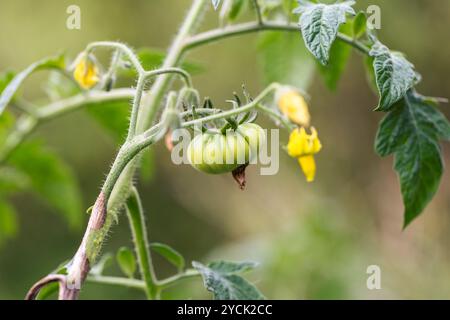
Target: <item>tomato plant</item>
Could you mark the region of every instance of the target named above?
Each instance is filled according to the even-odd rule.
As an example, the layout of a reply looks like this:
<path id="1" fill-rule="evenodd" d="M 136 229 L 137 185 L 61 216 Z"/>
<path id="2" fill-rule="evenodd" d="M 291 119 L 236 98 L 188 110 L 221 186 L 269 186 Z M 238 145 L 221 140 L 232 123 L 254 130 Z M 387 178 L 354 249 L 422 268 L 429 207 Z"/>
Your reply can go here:
<path id="1" fill-rule="evenodd" d="M 355 14 L 354 0 L 325 4 L 316 1 L 266 0 L 241 1 L 229 0 L 194 0 L 161 65 L 147 67 L 144 57 L 124 43 L 105 41 L 89 43 L 70 65 L 64 55 L 39 60 L 17 74 L 5 74 L 0 83 L 0 164 L 7 174 L 1 176 L 0 212 L 6 235 L 14 229 L 14 209 L 6 200 L 6 194 L 32 189 L 53 206 L 64 213 L 72 225 L 80 224 L 79 192 L 70 169 L 53 153 L 37 142 L 28 141 L 32 132 L 42 123 L 88 105 L 121 103 L 127 105 L 131 99 L 130 114 L 120 115 L 119 120 L 127 119 L 125 140 L 118 136 L 120 147 L 93 206 L 89 209 L 90 218 L 80 245 L 70 262 L 62 265 L 34 285 L 27 294 L 28 299 L 45 298 L 58 282 L 59 299 L 77 299 L 84 281 L 124 285 L 142 290 L 150 300 L 159 298 L 162 291 L 186 278 L 201 277 L 206 287 L 218 299 L 261 299 L 265 296 L 240 274 L 257 266 L 252 262 L 215 261 L 205 265 L 196 261 L 188 269 L 182 254 L 167 245 L 148 243 L 142 203 L 134 181 L 143 151 L 150 148 L 177 129 L 188 129 L 197 134 L 188 147 L 187 156 L 192 166 L 200 172 L 211 174 L 232 173 L 242 188 L 245 184 L 245 168 L 255 160 L 266 140 L 264 129 L 254 122 L 256 115 L 264 116 L 289 134 L 289 140 L 285 142 L 287 154 L 297 161 L 309 183 L 315 179 L 317 167 L 314 159 L 322 150 L 322 140 L 327 141 L 312 124 L 308 96 L 301 86 L 283 78 L 287 72 L 269 76 L 270 84 L 253 98 L 245 91 L 245 103 L 235 93 L 231 109 L 215 108 L 208 98 L 202 99 L 189 71 L 192 65 L 183 62 L 184 55 L 195 48 L 227 38 L 251 33 L 273 31 L 263 42 L 268 56 L 273 46 L 282 47 L 284 55 L 293 55 L 296 50 L 287 50 L 302 39 L 310 55 L 315 58 L 330 87 L 334 86 L 342 73 L 352 47 L 363 56 L 369 79 L 380 97 L 374 111 L 386 113 L 376 135 L 375 150 L 382 157 L 394 155 L 394 168 L 398 174 L 404 205 L 404 228 L 420 215 L 437 191 L 444 168 L 439 142 L 450 139 L 450 124 L 438 108 L 439 99 L 418 94 L 416 87 L 423 79 L 404 55 L 387 47 L 372 30 L 366 28 L 364 13 Z M 121 247 L 115 259 L 126 277 L 112 278 L 104 275 L 105 257 L 101 258 L 101 248 L 112 225 L 122 210 L 126 211 L 131 228 L 135 252 Z M 54 80 L 56 101 L 39 108 L 20 103 L 18 90 L 29 76 L 42 70 L 51 70 L 71 79 L 67 82 Z M 161 255 L 178 269 L 176 275 L 159 280 L 154 271 L 151 250 Z M 212 6 L 220 12 L 220 27 L 197 33 L 198 23 L 207 8 Z M 135 87 L 118 87 L 116 79 L 124 75 L 137 78 Z M 111 53 L 111 60 L 105 69 L 99 61 L 100 51 Z M 238 17 L 247 10 L 255 17 L 251 22 L 236 23 Z M 270 63 L 281 62 L 287 57 L 280 55 L 271 56 Z M 105 123 L 117 136 L 117 124 Z M 17 112 L 9 112 L 12 105 L 20 105 Z M 56 191 L 49 186 L 52 182 L 61 187 Z M 140 279 L 133 278 L 139 269 Z M 97 114 L 101 123 L 105 118 Z"/>

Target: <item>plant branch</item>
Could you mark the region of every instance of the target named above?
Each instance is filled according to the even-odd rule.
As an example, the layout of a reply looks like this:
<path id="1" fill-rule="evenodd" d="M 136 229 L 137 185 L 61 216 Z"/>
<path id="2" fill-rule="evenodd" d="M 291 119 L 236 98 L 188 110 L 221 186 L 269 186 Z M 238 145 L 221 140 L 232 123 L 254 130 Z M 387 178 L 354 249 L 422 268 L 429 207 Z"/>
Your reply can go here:
<path id="1" fill-rule="evenodd" d="M 263 25 L 264 23 L 262 16 L 260 5 L 259 6 L 258 0 L 253 0 L 253 5 L 256 12 L 258 23 L 259 25 Z"/>
<path id="2" fill-rule="evenodd" d="M 133 103 L 128 134 L 127 141 L 133 138 L 136 133 L 137 122 L 138 118 L 139 108 L 141 101 L 146 80 L 153 77 L 165 74 L 171 74 L 171 73 L 180 75 L 183 79 L 188 87 L 191 88 L 192 86 L 192 81 L 190 75 L 185 71 L 179 68 L 172 67 L 170 68 L 164 68 L 151 71 L 145 71 L 139 74 L 138 82 L 136 90 L 136 94 L 134 98 Z"/>
<path id="3" fill-rule="evenodd" d="M 75 96 L 55 102 L 44 107 L 36 109 L 35 115 L 24 115 L 20 117 L 16 125 L 16 127 L 8 136 L 2 146 L 0 152 L 0 164 L 4 163 L 15 149 L 35 130 L 37 126 L 49 120 L 76 110 L 88 104 L 93 104 L 111 101 L 123 100 L 127 100 L 133 97 L 135 91 L 131 89 L 116 89 L 109 92 L 97 91 L 84 92 Z"/>
<path id="4" fill-rule="evenodd" d="M 107 276 L 99 276 L 89 275 L 86 280 L 91 283 L 95 283 L 102 284 L 122 286 L 138 289 L 146 292 L 146 285 L 144 281 L 140 280 L 121 277 Z M 159 290 L 163 290 L 168 288 L 176 284 L 181 281 L 200 276 L 200 274 L 197 270 L 193 269 L 188 269 L 184 272 L 159 281 L 157 285 Z"/>
<path id="5" fill-rule="evenodd" d="M 146 285 L 144 281 L 136 279 L 125 278 L 121 277 L 105 276 L 95 276 L 89 275 L 86 280 L 89 282 L 94 283 L 113 285 L 123 286 L 138 289 L 145 291 L 146 289 Z"/>
<path id="6" fill-rule="evenodd" d="M 137 71 L 140 74 L 145 72 L 138 58 L 134 52 L 127 46 L 126 45 L 119 42 L 105 41 L 100 41 L 98 42 L 93 42 L 88 45 L 85 50 L 87 54 L 93 52 L 96 48 L 100 48 L 115 49 L 121 52 L 129 58 L 131 63 L 133 64 L 133 66 Z"/>
<path id="7" fill-rule="evenodd" d="M 297 24 L 289 23 L 291 24 L 272 22 L 264 22 L 261 24 L 258 22 L 248 22 L 230 26 L 223 28 L 215 29 L 198 34 L 186 40 L 184 47 L 184 51 L 190 50 L 203 45 L 215 42 L 219 40 L 235 36 L 264 31 L 277 31 L 300 32 L 300 28 Z M 369 48 L 359 41 L 340 33 L 337 34 L 337 39 L 346 43 L 352 46 L 356 49 L 367 55 L 369 52 Z"/>
<path id="8" fill-rule="evenodd" d="M 140 198 L 137 190 L 134 186 L 127 202 L 127 213 L 133 237 L 134 244 L 141 275 L 144 281 L 146 294 L 148 299 L 155 299 L 158 295 L 157 280 L 154 272 L 149 245 L 147 231 L 145 224 L 144 212 Z"/>
<path id="9" fill-rule="evenodd" d="M 197 270 L 193 269 L 189 269 L 184 272 L 160 281 L 158 284 L 161 290 L 163 290 L 170 287 L 174 285 L 180 281 L 183 280 L 200 276 L 200 274 Z"/>
<path id="10" fill-rule="evenodd" d="M 207 116 L 182 123 L 182 127 L 184 128 L 211 121 L 225 118 L 242 113 L 246 112 L 252 109 L 260 107 L 260 103 L 269 95 L 278 89 L 280 85 L 276 83 L 273 83 L 264 90 L 252 101 L 246 105 L 243 106 Z"/>
<path id="11" fill-rule="evenodd" d="M 186 40 L 198 25 L 204 10 L 207 8 L 208 0 L 194 0 L 188 13 L 183 23 L 180 28 L 178 33 L 169 49 L 166 57 L 162 66 L 163 69 L 170 68 L 178 66 L 184 54 Z M 142 111 L 139 116 L 137 132 L 141 132 L 147 129 L 154 121 L 164 94 L 171 80 L 171 75 L 165 75 L 158 78 L 153 85 L 151 91 L 144 98 Z"/>

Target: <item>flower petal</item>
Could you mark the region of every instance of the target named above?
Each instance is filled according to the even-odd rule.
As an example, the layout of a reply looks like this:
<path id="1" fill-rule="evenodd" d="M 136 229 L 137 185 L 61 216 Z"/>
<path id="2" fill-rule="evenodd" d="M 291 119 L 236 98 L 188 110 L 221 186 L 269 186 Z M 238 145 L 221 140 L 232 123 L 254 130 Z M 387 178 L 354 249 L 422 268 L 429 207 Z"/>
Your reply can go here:
<path id="1" fill-rule="evenodd" d="M 316 167 L 315 160 L 313 155 L 307 155 L 309 156 L 304 156 L 299 158 L 298 160 L 307 181 L 310 182 L 314 181 L 316 171 Z"/>

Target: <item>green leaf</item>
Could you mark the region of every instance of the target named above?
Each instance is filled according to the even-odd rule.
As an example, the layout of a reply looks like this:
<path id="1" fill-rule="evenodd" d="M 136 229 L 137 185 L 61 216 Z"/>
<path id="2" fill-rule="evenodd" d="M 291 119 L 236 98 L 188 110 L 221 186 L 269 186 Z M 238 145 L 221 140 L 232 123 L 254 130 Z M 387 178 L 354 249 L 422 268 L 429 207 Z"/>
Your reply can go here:
<path id="1" fill-rule="evenodd" d="M 210 262 L 208 265 L 209 268 L 217 272 L 227 274 L 241 273 L 244 272 L 249 271 L 256 268 L 258 265 L 257 263 L 249 261 L 240 262 L 236 262 L 224 261 L 220 260 L 222 261 L 218 261 Z"/>
<path id="2" fill-rule="evenodd" d="M 364 59 L 364 67 L 366 71 L 366 79 L 370 87 L 373 91 L 374 93 L 378 93 L 378 90 L 376 80 L 375 72 L 373 66 L 374 57 L 366 56 Z"/>
<path id="3" fill-rule="evenodd" d="M 353 24 L 353 36 L 356 40 L 357 39 L 361 38 L 365 33 L 367 28 L 367 18 L 365 12 L 362 11 L 358 13 L 354 19 Z"/>
<path id="4" fill-rule="evenodd" d="M 28 176 L 15 168 L 7 166 L 0 166 L 0 194 L 4 195 L 13 193 L 27 189 L 30 185 L 30 180 Z"/>
<path id="5" fill-rule="evenodd" d="M 52 282 L 43 287 L 39 292 L 36 298 L 36 300 L 46 300 L 52 296 L 58 293 L 59 289 L 59 283 L 57 282 Z"/>
<path id="6" fill-rule="evenodd" d="M 231 8 L 228 14 L 228 20 L 232 22 L 236 20 L 239 15 L 242 11 L 246 2 L 246 0 L 231 0 L 232 3 Z"/>
<path id="7" fill-rule="evenodd" d="M 18 228 L 18 223 L 16 213 L 13 207 L 4 200 L 0 199 L 0 245 L 5 241 L 16 235 Z"/>
<path id="8" fill-rule="evenodd" d="M 244 5 L 249 1 L 247 0 L 225 0 L 220 13 L 220 17 L 222 24 L 226 21 L 227 22 L 231 22 L 235 21 L 243 10 L 244 9 Z"/>
<path id="9" fill-rule="evenodd" d="M 0 147 L 3 144 L 9 132 L 12 128 L 14 124 L 15 120 L 14 116 L 9 112 L 7 111 L 0 115 Z"/>
<path id="10" fill-rule="evenodd" d="M 298 36 L 294 33 L 268 32 L 260 36 L 259 46 L 260 52 L 259 58 L 264 74 L 264 79 L 266 83 L 279 82 L 301 88 L 306 89 L 312 80 L 314 73 L 315 63 L 309 54 L 303 43 L 297 39 Z"/>
<path id="11" fill-rule="evenodd" d="M 41 143 L 35 142 L 25 142 L 10 156 L 9 163 L 29 177 L 32 188 L 35 192 L 64 215 L 71 227 L 80 227 L 83 215 L 80 190 L 75 177 L 70 168 L 53 152 L 44 147 Z"/>
<path id="12" fill-rule="evenodd" d="M 165 258 L 172 264 L 180 271 L 184 270 L 185 265 L 185 261 L 182 255 L 177 251 L 171 247 L 167 245 L 160 243 L 152 243 L 150 246 L 152 250 L 153 250 Z"/>
<path id="13" fill-rule="evenodd" d="M 303 0 L 299 0 L 300 5 L 294 12 L 301 15 L 299 23 L 306 46 L 315 57 L 324 65 L 328 64 L 331 47 L 336 38 L 340 25 L 346 22 L 346 14 L 356 14 L 352 6 L 356 2 L 352 1 L 348 1 L 328 5 L 324 4 L 317 4 Z"/>
<path id="14" fill-rule="evenodd" d="M 425 98 L 410 89 L 403 99 L 396 103 L 380 124 L 376 139 L 375 148 L 380 157 L 395 154 L 394 168 L 398 172 L 405 209 L 404 216 L 404 228 L 408 225 L 421 213 L 437 191 L 443 171 L 443 166 L 439 141 L 443 139 L 450 140 L 450 124 L 442 113 L 433 105 L 427 102 Z"/>
<path id="15" fill-rule="evenodd" d="M 13 79 L 15 75 L 13 72 L 10 71 L 6 72 L 0 73 L 0 95 L 3 91 L 12 80 Z"/>
<path id="16" fill-rule="evenodd" d="M 28 77 L 33 73 L 40 70 L 47 69 L 64 69 L 64 58 L 61 54 L 60 56 L 56 57 L 47 58 L 32 64 L 24 70 L 16 75 L 9 83 L 3 91 L 0 97 L 0 116 L 5 108 L 10 102 L 13 97 L 20 86 L 24 81 Z"/>
<path id="17" fill-rule="evenodd" d="M 237 273 L 246 271 L 255 267 L 255 264 L 250 262 L 238 263 L 220 261 L 211 263 L 207 266 L 195 261 L 191 265 L 201 273 L 206 289 L 214 294 L 214 298 L 217 300 L 260 300 L 265 298 L 256 287 L 240 276 Z"/>
<path id="18" fill-rule="evenodd" d="M 121 270 L 124 274 L 130 278 L 133 278 L 133 276 L 136 271 L 136 261 L 135 257 L 131 249 L 125 247 L 121 247 L 118 251 L 116 257 L 116 259 Z"/>
<path id="19" fill-rule="evenodd" d="M 324 79 L 325 83 L 330 90 L 336 90 L 339 81 L 346 67 L 352 51 L 352 48 L 343 42 L 339 41 L 335 41 L 332 46 L 330 51 L 330 55 L 329 62 L 326 66 L 319 65 L 319 70 Z M 353 30 L 352 29 L 352 24 L 348 23 L 341 26 L 339 31 L 347 35 L 351 35 Z"/>
<path id="20" fill-rule="evenodd" d="M 116 142 L 121 143 L 125 139 L 128 128 L 129 122 L 130 105 L 128 100 L 121 101 L 112 101 L 86 105 L 86 110 L 101 126 L 109 132 Z"/>
<path id="21" fill-rule="evenodd" d="M 405 96 L 406 92 L 410 89 L 417 83 L 420 76 L 415 72 L 414 67 L 400 52 L 391 52 L 386 46 L 379 42 L 376 42 L 369 53 L 370 56 L 374 57 L 373 65 L 375 73 L 377 86 L 380 96 L 379 104 L 376 110 L 387 111 L 391 109 L 392 105 Z"/>

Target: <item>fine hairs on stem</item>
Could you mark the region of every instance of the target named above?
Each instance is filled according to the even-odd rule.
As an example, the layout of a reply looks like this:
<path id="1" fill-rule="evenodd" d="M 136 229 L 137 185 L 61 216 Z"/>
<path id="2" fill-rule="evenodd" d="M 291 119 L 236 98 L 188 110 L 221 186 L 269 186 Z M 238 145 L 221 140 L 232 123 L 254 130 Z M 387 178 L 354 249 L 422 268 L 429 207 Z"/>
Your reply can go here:
<path id="1" fill-rule="evenodd" d="M 137 83 L 135 89 L 113 89 L 107 92 L 93 90 L 50 104 L 39 109 L 38 114 L 27 114 L 20 120 L 24 122 L 21 130 L 8 137 L 5 149 L 1 154 L 0 162 L 7 158 L 10 153 L 27 138 L 40 123 L 70 112 L 90 103 L 132 99 L 131 114 L 126 141 L 119 150 L 94 205 L 85 234 L 68 270 L 67 276 L 59 276 L 49 275 L 51 281 L 60 283 L 60 299 L 76 299 L 84 281 L 127 286 L 143 290 L 149 299 L 158 299 L 161 290 L 173 285 L 178 281 L 200 275 L 196 270 L 188 269 L 176 275 L 160 281 L 156 278 L 149 249 L 149 242 L 145 225 L 142 205 L 137 191 L 133 186 L 133 178 L 136 172 L 138 156 L 142 150 L 161 140 L 171 127 L 162 119 L 156 119 L 164 95 L 168 92 L 173 75 L 179 76 L 187 89 L 195 91 L 190 73 L 178 67 L 183 58 L 190 50 L 221 40 L 245 34 L 269 31 L 290 32 L 299 32 L 299 25 L 265 21 L 257 0 L 252 1 L 256 14 L 257 21 L 241 23 L 196 34 L 195 29 L 201 16 L 210 0 L 194 0 L 174 40 L 160 69 L 148 71 L 144 69 L 137 56 L 128 46 L 122 43 L 106 41 L 89 43 L 84 52 L 93 55 L 97 49 L 103 48 L 114 51 L 110 68 L 106 75 L 107 79 L 111 78 L 121 58 L 126 57 L 137 72 Z M 88 275 L 97 258 L 102 244 L 111 225 L 110 212 L 116 212 L 125 207 L 131 227 L 142 280 L 94 275 Z M 270 85 L 251 101 L 234 109 L 224 111 L 213 108 L 201 108 L 179 112 L 181 128 L 190 128 L 196 125 L 227 118 L 252 110 L 256 110 L 275 119 L 287 129 L 292 130 L 297 127 L 283 115 L 265 106 L 263 101 L 279 89 L 282 85 L 275 83 Z M 369 55 L 369 48 L 361 42 L 338 32 L 337 39 L 353 47 L 364 55 Z M 35 298 L 42 285 L 42 280 L 30 290 L 28 297 Z M 145 91 L 146 82 L 152 78 L 156 78 L 149 91 Z M 201 117 L 184 121 L 194 112 Z M 176 92 L 168 97 L 176 101 Z"/>

